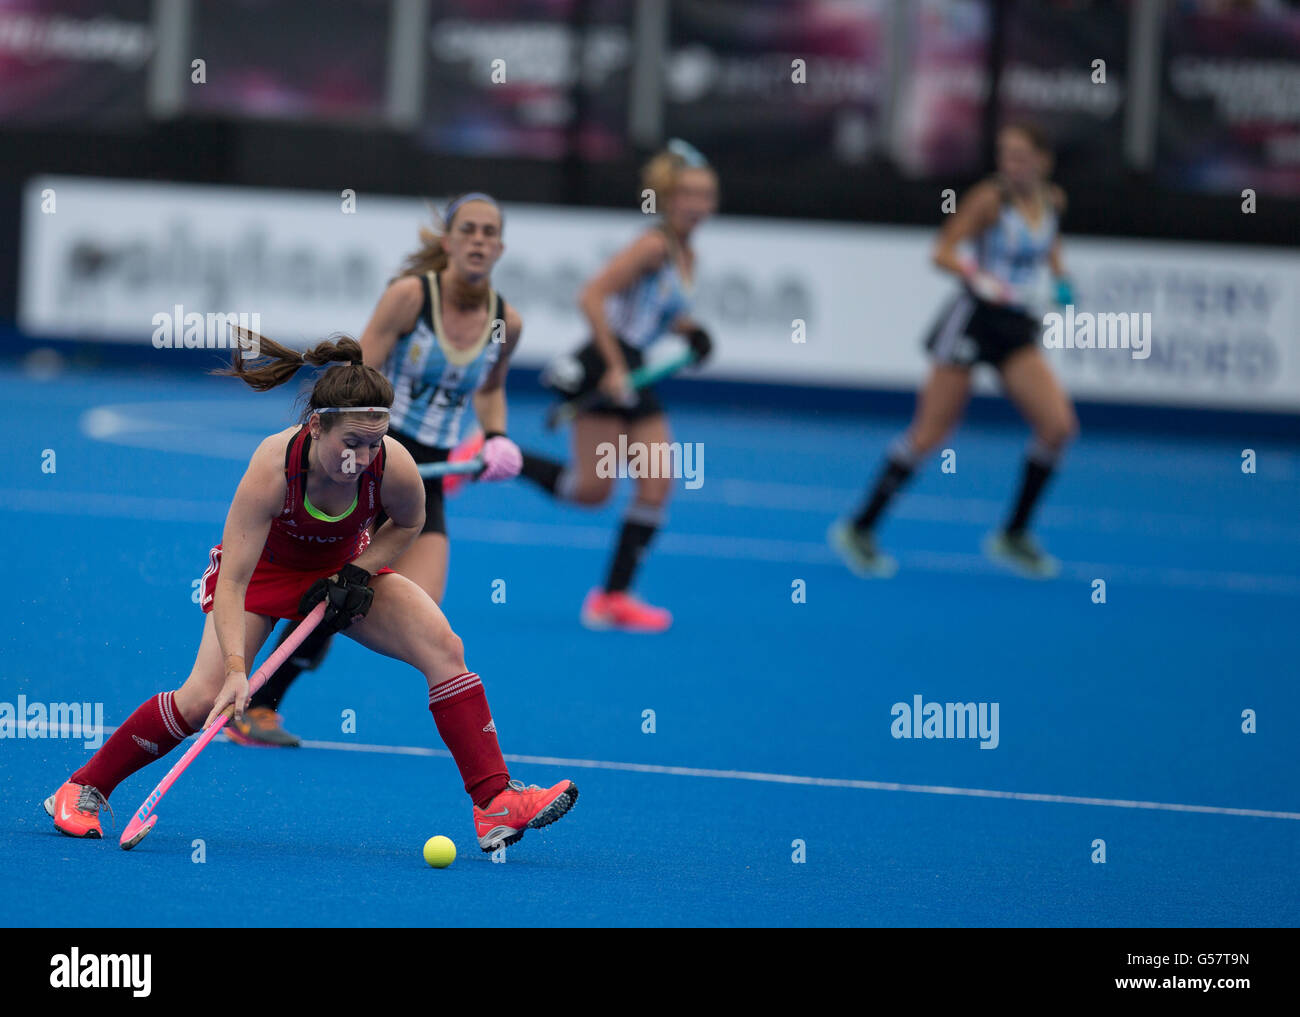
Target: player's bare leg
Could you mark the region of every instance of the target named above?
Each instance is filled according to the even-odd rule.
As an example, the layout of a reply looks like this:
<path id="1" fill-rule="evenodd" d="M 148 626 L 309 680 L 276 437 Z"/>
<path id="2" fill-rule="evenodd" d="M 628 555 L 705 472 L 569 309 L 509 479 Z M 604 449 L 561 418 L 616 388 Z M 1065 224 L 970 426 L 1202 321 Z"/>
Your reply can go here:
<path id="1" fill-rule="evenodd" d="M 828 534 L 829 542 L 850 569 L 860 576 L 889 578 L 897 571 L 897 561 L 877 548 L 873 529 L 896 493 L 910 478 L 917 463 L 939 446 L 960 421 L 969 400 L 972 373 L 968 367 L 935 363 L 919 396 L 910 427 L 891 447 L 885 465 L 870 495 L 855 518 L 834 522 Z"/>
<path id="2" fill-rule="evenodd" d="M 1041 549 L 1028 533 L 1028 522 L 1065 448 L 1077 433 L 1078 425 L 1071 401 L 1037 347 L 1027 346 L 1013 353 L 1002 365 L 1001 376 L 1007 394 L 1034 431 L 1026 453 L 1024 469 L 1018 495 L 1005 525 L 986 540 L 985 551 L 997 561 L 1030 578 L 1050 578 L 1060 573 L 1060 563 Z"/>
<path id="3" fill-rule="evenodd" d="M 43 804 L 60 832 L 73 837 L 95 839 L 103 837 L 98 812 L 108 807 L 108 798 L 123 779 L 169 752 L 204 723 L 226 679 L 223 655 L 216 633 L 212 613 L 205 616 L 204 629 L 191 673 L 180 689 L 152 696 L 137 708 L 100 749 L 53 794 Z M 253 660 L 271 628 L 272 619 L 245 612 L 245 661 Z"/>
<path id="4" fill-rule="evenodd" d="M 574 422 L 572 441 L 572 456 L 568 470 L 570 477 L 561 477 L 557 494 L 577 504 L 588 506 L 599 506 L 607 500 L 613 489 L 613 478 L 601 476 L 598 466 L 602 459 L 600 446 L 609 444 L 617 447 L 619 435 L 626 429 L 623 421 L 615 416 L 599 414 L 582 414 Z"/>
<path id="5" fill-rule="evenodd" d="M 548 825 L 569 811 L 578 796 L 577 786 L 567 779 L 545 789 L 511 780 L 498 743 L 495 726 L 479 676 L 466 670 L 463 646 L 436 603 L 410 579 L 394 572 L 372 577 L 374 600 L 367 615 L 343 631 L 365 647 L 415 666 L 427 679 L 430 709 L 441 736 L 457 764 L 467 791 L 474 803 L 474 815 L 480 846 L 485 850 L 516 842 L 527 828 Z"/>
<path id="6" fill-rule="evenodd" d="M 657 469 L 647 469 L 648 475 L 635 478 L 635 494 L 626 511 L 604 586 L 590 591 L 583 605 L 581 617 L 584 626 L 597 629 L 615 628 L 632 632 L 663 632 L 671 626 L 672 616 L 666 609 L 647 604 L 631 593 L 634 576 L 647 549 L 666 517 L 666 507 L 673 485 L 672 462 L 659 452 L 667 449 L 672 439 L 666 415 L 657 414 L 626 424 L 627 444 L 632 455 L 640 455 L 645 463 L 655 462 Z"/>
<path id="7" fill-rule="evenodd" d="M 397 558 L 391 567 L 396 571 L 412 579 L 436 604 L 440 603 L 444 595 L 449 565 L 449 538 L 444 534 L 432 532 L 421 534 L 407 551 Z"/>

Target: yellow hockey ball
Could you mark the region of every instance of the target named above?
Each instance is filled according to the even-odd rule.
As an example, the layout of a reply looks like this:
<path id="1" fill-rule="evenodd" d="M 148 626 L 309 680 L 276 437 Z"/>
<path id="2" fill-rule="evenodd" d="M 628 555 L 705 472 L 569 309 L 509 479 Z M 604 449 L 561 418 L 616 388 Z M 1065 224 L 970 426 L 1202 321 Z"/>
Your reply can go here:
<path id="1" fill-rule="evenodd" d="M 435 868 L 446 868 L 453 862 L 456 856 L 456 848 L 452 840 L 445 836 L 439 835 L 429 839 L 423 847 L 423 857 L 427 864 Z"/>

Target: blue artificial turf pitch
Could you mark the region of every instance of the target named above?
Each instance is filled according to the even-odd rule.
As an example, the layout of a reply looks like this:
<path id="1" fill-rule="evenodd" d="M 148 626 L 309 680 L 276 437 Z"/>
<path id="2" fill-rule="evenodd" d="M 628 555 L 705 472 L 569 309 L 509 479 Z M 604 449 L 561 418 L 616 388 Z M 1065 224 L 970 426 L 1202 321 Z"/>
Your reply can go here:
<path id="1" fill-rule="evenodd" d="M 484 682 L 513 775 L 533 784 L 573 777 L 582 796 L 569 816 L 508 849 L 503 863 L 477 851 L 468 801 L 429 715 L 422 676 L 341 638 L 323 668 L 296 684 L 283 705 L 287 727 L 309 740 L 302 750 L 253 750 L 215 741 L 160 804 L 158 828 L 132 853 L 117 849 L 117 833 L 171 764 L 157 763 L 126 780 L 112 797 L 118 823 L 100 843 L 59 836 L 39 804 L 90 754 L 80 738 L 0 738 L 0 920 L 18 926 L 849 925 L 1295 925 L 1300 919 L 1300 800 L 1294 617 L 1300 601 L 1299 457 L 1294 447 L 1243 433 L 1191 437 L 1112 432 L 1083 433 L 1045 499 L 1036 532 L 1065 565 L 1061 579 L 1040 584 L 1003 573 L 980 556 L 980 538 L 1001 519 L 1018 478 L 1024 428 L 970 423 L 950 439 L 958 471 L 927 462 L 878 533 L 903 566 L 889 582 L 855 579 L 825 546 L 826 525 L 855 504 L 902 420 L 802 412 L 717 410 L 685 403 L 671 413 L 676 438 L 704 444 L 704 485 L 675 491 L 669 523 L 644 563 L 637 591 L 675 612 L 673 630 L 659 637 L 587 632 L 577 622 L 582 595 L 603 576 L 626 490 L 596 512 L 555 505 L 522 480 L 473 488 L 447 504 L 453 560 L 445 609 Z M 7 520 L 3 701 L 101 703 L 110 728 L 152 693 L 177 687 L 189 672 L 203 620 L 191 596 L 246 460 L 260 437 L 291 423 L 291 393 L 253 394 L 231 379 L 102 372 L 36 380 L 10 369 L 0 374 L 9 454 L 0 498 Z M 998 741 L 893 738 L 891 708 L 918 695 L 928 701 L 998 704 Z M 519 384 L 511 395 L 511 433 L 523 446 L 564 453 L 566 437 L 544 434 L 539 390 Z M 426 868 L 420 847 L 439 832 L 455 840 L 460 856 L 448 870 Z M 1245 447 L 1256 449 L 1258 473 L 1241 472 Z M 1106 580 L 1106 603 L 1093 603 L 1094 579 Z M 1254 710 L 1258 732 L 1243 733 L 1243 710 Z"/>

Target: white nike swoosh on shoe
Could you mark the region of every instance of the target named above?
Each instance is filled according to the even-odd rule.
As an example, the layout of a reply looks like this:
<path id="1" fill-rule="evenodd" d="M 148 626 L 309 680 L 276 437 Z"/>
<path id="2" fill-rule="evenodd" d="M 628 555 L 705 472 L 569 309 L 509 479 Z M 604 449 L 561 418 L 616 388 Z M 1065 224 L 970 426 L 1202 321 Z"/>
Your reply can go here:
<path id="1" fill-rule="evenodd" d="M 65 806 L 60 810 L 61 814 L 61 818 L 64 822 L 72 818 L 70 813 L 68 813 Z"/>
<path id="2" fill-rule="evenodd" d="M 500 825 L 478 838 L 480 847 L 482 848 L 503 847 L 506 839 L 520 832 L 510 827 Z"/>
<path id="3" fill-rule="evenodd" d="M 509 815 L 509 809 L 503 809 L 502 811 L 490 813 L 486 812 L 482 815 L 486 818 L 492 818 L 501 817 Z"/>

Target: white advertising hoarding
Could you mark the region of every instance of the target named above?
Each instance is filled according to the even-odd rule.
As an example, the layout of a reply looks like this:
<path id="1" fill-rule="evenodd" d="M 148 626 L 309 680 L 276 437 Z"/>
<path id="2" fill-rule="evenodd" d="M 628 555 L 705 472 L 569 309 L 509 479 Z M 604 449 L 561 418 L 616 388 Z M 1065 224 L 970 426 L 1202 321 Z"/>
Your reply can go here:
<path id="1" fill-rule="evenodd" d="M 298 345 L 338 332 L 359 335 L 387 281 L 418 243 L 416 229 L 430 218 L 420 199 L 357 195 L 352 213 L 340 194 L 44 177 L 29 182 L 24 201 L 20 326 L 29 334 L 149 344 L 159 312 L 258 314 L 263 334 Z M 724 214 L 699 230 L 695 315 L 714 335 L 717 354 L 705 373 L 714 377 L 792 384 L 908 389 L 917 385 L 927 369 L 920 341 L 955 284 L 929 264 L 934 230 L 731 217 Z M 1151 312 L 1154 334 L 1149 357 L 1137 360 L 1129 350 L 1049 350 L 1071 393 L 1082 399 L 1300 412 L 1300 254 L 1281 250 L 1066 237 L 1066 254 L 1080 311 Z M 535 367 L 586 339 L 586 327 L 576 308 L 577 289 L 648 224 L 640 213 L 507 204 L 504 253 L 493 282 L 526 320 L 517 362 Z"/>

